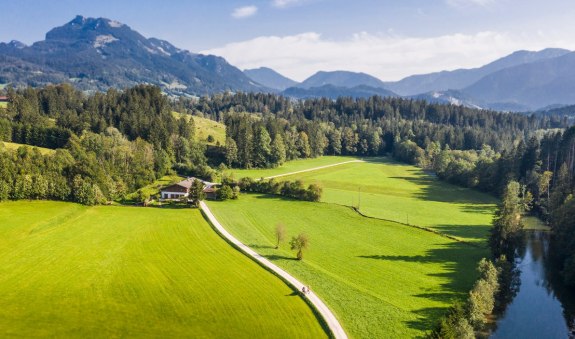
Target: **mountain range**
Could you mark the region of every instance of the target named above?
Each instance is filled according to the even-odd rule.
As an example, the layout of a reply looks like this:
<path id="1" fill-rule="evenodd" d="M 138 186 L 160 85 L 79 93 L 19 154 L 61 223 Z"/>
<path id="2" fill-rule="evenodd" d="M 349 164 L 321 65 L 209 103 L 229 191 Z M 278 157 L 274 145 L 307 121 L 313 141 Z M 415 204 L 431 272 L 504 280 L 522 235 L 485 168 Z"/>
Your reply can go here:
<path id="1" fill-rule="evenodd" d="M 50 83 L 71 82 L 82 90 L 105 90 L 111 87 L 123 88 L 140 83 L 158 84 L 165 92 L 177 95 L 186 94 L 202 95 L 229 90 L 234 91 L 268 91 L 269 89 L 248 78 L 242 71 L 231 65 L 223 58 L 211 55 L 196 54 L 177 48 L 168 42 L 153 38 L 148 39 L 124 24 L 104 18 L 88 18 L 79 15 L 65 25 L 53 29 L 47 33 L 45 39 L 28 46 L 20 42 L 0 43 L 0 83 L 10 83 L 16 85 L 30 85 L 37 86 Z"/>
<path id="2" fill-rule="evenodd" d="M 154 38 L 146 38 L 126 25 L 109 19 L 78 16 L 71 21 L 48 32 L 45 39 L 29 46 L 17 41 L 0 44 L 0 84 L 41 86 L 46 84 L 68 82 L 85 91 L 101 91 L 112 87 L 122 88 L 141 83 L 157 84 L 169 95 L 202 95 L 226 91 L 261 92 L 274 92 L 297 98 L 323 97 L 334 98 L 341 96 L 367 97 L 372 95 L 406 97 L 434 102 L 510 111 L 530 111 L 547 107 L 575 104 L 575 52 L 563 49 L 546 49 L 537 52 L 518 51 L 479 68 L 446 71 L 410 76 L 396 82 L 385 82 L 368 74 L 345 71 L 319 72 L 299 83 L 265 67 L 241 71 L 219 56 L 196 54 L 176 47 L 166 41 Z"/>
<path id="3" fill-rule="evenodd" d="M 282 91 L 290 87 L 298 85 L 299 83 L 282 75 L 274 70 L 270 68 L 265 67 L 261 67 L 256 69 L 248 69 L 244 70 L 244 74 L 253 80 L 269 88 L 277 90 Z"/>

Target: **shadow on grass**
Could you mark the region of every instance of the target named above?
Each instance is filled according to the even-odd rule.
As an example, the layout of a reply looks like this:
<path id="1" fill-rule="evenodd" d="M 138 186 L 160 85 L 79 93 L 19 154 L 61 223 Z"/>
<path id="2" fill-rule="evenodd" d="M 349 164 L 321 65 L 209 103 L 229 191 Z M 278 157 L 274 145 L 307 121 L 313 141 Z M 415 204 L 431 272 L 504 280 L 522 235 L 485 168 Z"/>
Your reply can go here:
<path id="1" fill-rule="evenodd" d="M 286 260 L 297 261 L 298 259 L 294 257 L 283 256 L 283 255 L 272 254 L 270 255 L 261 255 L 271 261 L 284 260 Z"/>
<path id="2" fill-rule="evenodd" d="M 376 254 L 364 255 L 358 257 L 373 260 L 382 260 L 399 262 L 429 264 L 434 266 L 441 265 L 441 270 L 437 273 L 427 273 L 430 278 L 440 279 L 440 283 L 439 288 L 426 291 L 423 285 L 423 293 L 415 294 L 413 296 L 431 301 L 445 304 L 445 307 L 439 307 L 423 308 L 412 312 L 416 315 L 416 319 L 408 321 L 406 324 L 411 328 L 423 331 L 431 330 L 437 323 L 440 317 L 445 314 L 449 306 L 456 300 L 462 300 L 466 297 L 468 292 L 472 287 L 477 277 L 476 265 L 479 260 L 488 254 L 487 249 L 472 247 L 466 244 L 458 242 L 453 242 L 428 250 L 422 255 L 408 256 L 410 255 L 380 255 Z"/>
<path id="3" fill-rule="evenodd" d="M 266 245 L 250 244 L 247 245 L 247 246 L 254 249 L 275 249 L 275 247 L 274 246 Z"/>
<path id="4" fill-rule="evenodd" d="M 427 332 L 431 331 L 437 324 L 438 319 L 445 315 L 447 308 L 435 307 L 430 307 L 428 308 L 423 308 L 419 310 L 413 311 L 417 316 L 417 320 L 407 321 L 406 324 L 411 328 L 412 328 Z M 427 338 L 423 335 L 415 338 Z"/>
<path id="5" fill-rule="evenodd" d="M 287 294 L 284 296 L 289 296 L 293 297 L 295 296 L 299 296 L 301 295 L 300 292 L 294 290 L 291 294 Z"/>
<path id="6" fill-rule="evenodd" d="M 434 225 L 433 228 L 439 232 L 450 236 L 463 238 L 470 239 L 468 238 L 477 239 L 486 239 L 488 238 L 490 226 L 488 225 L 483 226 L 481 225 L 452 225 L 454 224 L 447 225 L 443 225 Z"/>
<path id="7" fill-rule="evenodd" d="M 473 204 L 490 209 L 496 200 L 485 193 L 453 185 L 438 179 L 432 174 L 427 173 L 422 170 L 407 170 L 415 175 L 413 176 L 403 176 L 389 177 L 393 179 L 404 180 L 419 186 L 421 188 L 421 192 L 415 194 L 415 197 L 427 201 L 432 201 L 452 203 Z"/>

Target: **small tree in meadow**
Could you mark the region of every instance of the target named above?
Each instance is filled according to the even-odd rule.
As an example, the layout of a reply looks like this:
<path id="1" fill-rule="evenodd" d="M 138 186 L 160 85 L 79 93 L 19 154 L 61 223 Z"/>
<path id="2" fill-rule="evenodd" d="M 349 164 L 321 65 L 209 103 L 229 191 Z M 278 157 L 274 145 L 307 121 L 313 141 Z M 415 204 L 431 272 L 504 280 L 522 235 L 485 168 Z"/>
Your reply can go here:
<path id="1" fill-rule="evenodd" d="M 296 250 L 297 252 L 297 259 L 302 261 L 303 257 L 303 250 L 308 248 L 309 240 L 307 236 L 307 235 L 301 233 L 297 236 L 292 237 L 292 238 L 290 242 L 291 250 Z"/>
<path id="2" fill-rule="evenodd" d="M 280 244 L 280 243 L 284 241 L 286 236 L 285 226 L 283 224 L 279 223 L 278 223 L 275 228 L 276 244 L 275 248 L 278 249 Z"/>

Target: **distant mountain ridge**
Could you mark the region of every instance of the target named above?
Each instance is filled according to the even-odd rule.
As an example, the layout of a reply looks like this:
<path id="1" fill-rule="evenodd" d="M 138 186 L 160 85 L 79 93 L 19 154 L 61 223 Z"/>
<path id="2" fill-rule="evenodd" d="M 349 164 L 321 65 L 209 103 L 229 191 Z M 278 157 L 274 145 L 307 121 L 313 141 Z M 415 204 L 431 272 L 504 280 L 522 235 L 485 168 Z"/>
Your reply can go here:
<path id="1" fill-rule="evenodd" d="M 488 75 L 470 86 L 463 89 L 465 93 L 489 103 L 510 103 L 524 105 L 530 109 L 537 109 L 552 105 L 568 105 L 575 104 L 575 51 L 562 56 L 525 64 L 503 69 Z"/>
<path id="2" fill-rule="evenodd" d="M 374 96 L 389 97 L 398 97 L 398 95 L 388 90 L 381 88 L 376 88 L 364 85 L 361 85 L 353 87 L 344 87 L 328 84 L 322 86 L 309 88 L 291 87 L 282 92 L 283 95 L 300 99 L 315 98 L 319 98 L 323 97 L 332 99 L 336 99 L 339 97 L 344 97 L 365 98 Z"/>
<path id="3" fill-rule="evenodd" d="M 242 71 L 231 65 L 222 57 L 198 54 L 178 48 L 166 41 L 155 38 L 146 38 L 126 25 L 109 19 L 78 16 L 65 25 L 49 30 L 45 39 L 28 46 L 15 40 L 0 44 L 0 84 L 12 84 L 16 86 L 42 86 L 48 84 L 67 82 L 84 91 L 103 91 L 113 87 L 123 88 L 143 83 L 156 85 L 169 95 L 207 95 L 226 91 L 237 92 L 273 92 L 296 98 L 322 97 L 335 98 L 339 96 L 362 97 L 374 95 L 403 97 L 434 102 L 507 111 L 534 111 L 543 107 L 575 105 L 575 52 L 563 49 L 551 48 L 538 51 L 518 51 L 478 68 L 439 72 L 410 76 L 395 82 L 385 82 L 368 74 L 348 71 L 318 71 L 300 84 L 267 67 Z"/>
<path id="4" fill-rule="evenodd" d="M 296 87 L 307 89 L 314 87 L 320 87 L 326 85 L 332 85 L 338 87 L 344 87 L 351 88 L 364 85 L 374 88 L 385 88 L 385 83 L 379 79 L 370 75 L 364 73 L 345 71 L 333 71 L 329 72 L 325 71 L 319 71 L 305 80 Z"/>
<path id="5" fill-rule="evenodd" d="M 79 15 L 63 26 L 54 28 L 46 34 L 46 39 L 27 46 L 16 41 L 8 43 L 0 43 L 0 83 L 11 83 L 17 85 L 31 85 L 36 86 L 50 83 L 71 82 L 82 90 L 104 90 L 111 87 L 121 88 L 141 83 L 148 83 L 158 85 L 166 92 L 178 95 L 187 94 L 199 95 L 225 91 L 268 91 L 269 89 L 248 78 L 238 69 L 217 56 L 196 54 L 177 48 L 168 42 L 154 38 L 147 39 L 123 23 L 103 18 L 87 18 Z"/>
<path id="6" fill-rule="evenodd" d="M 415 95 L 433 91 L 460 90 L 475 83 L 485 76 L 503 69 L 520 65 L 559 57 L 571 52 L 564 49 L 553 49 L 549 48 L 538 52 L 524 51 L 518 51 L 478 68 L 468 69 L 460 69 L 452 71 L 444 71 L 426 74 L 409 76 L 397 82 L 389 82 L 385 83 L 385 87 L 401 95 Z"/>
<path id="7" fill-rule="evenodd" d="M 272 89 L 280 91 L 284 90 L 290 87 L 296 86 L 298 82 L 288 78 L 270 68 L 265 67 L 261 67 L 256 69 L 249 69 L 243 70 L 244 74 L 256 82 Z"/>

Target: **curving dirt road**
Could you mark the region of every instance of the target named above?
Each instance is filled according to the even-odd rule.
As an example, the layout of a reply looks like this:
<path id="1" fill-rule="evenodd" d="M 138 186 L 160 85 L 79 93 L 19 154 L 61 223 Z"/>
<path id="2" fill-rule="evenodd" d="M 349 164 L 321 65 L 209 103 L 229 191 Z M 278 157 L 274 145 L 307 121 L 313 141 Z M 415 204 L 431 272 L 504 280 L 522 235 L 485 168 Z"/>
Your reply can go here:
<path id="1" fill-rule="evenodd" d="M 200 207 L 208 218 L 211 223 L 222 236 L 239 248 L 242 252 L 256 260 L 270 269 L 280 276 L 297 290 L 301 291 L 304 284 L 299 281 L 294 277 L 262 256 L 257 253 L 230 234 L 218 221 L 207 206 L 204 201 L 200 202 Z M 317 295 L 312 291 L 304 296 L 313 304 L 328 326 L 330 330 L 336 339 L 345 339 L 348 337 L 339 322 L 335 316 Z M 339 165 L 338 163 L 333 165 L 323 166 L 321 168 Z M 295 173 L 299 173 L 304 171 L 294 172 Z"/>
<path id="2" fill-rule="evenodd" d="M 318 170 L 322 169 L 341 165 L 349 163 L 364 162 L 363 160 L 353 160 L 332 164 L 318 167 L 287 173 L 271 176 L 263 178 L 266 179 L 270 179 L 285 176 L 289 176 L 295 174 L 301 173 Z"/>

